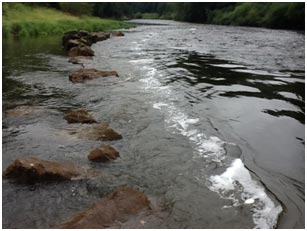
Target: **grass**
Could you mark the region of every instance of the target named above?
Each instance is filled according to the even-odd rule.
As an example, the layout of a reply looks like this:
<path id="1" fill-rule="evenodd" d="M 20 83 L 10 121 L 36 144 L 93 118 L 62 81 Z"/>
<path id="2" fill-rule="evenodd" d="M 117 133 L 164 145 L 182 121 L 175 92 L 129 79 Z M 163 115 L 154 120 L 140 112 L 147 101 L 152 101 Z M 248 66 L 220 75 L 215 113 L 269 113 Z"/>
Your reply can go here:
<path id="1" fill-rule="evenodd" d="M 13 7 L 3 7 L 2 26 L 2 36 L 5 38 L 12 36 L 23 37 L 27 37 L 45 35 L 52 35 L 61 34 L 67 31 L 74 30 L 79 30 L 81 29 L 89 31 L 101 31 L 124 28 L 130 28 L 134 26 L 125 22 L 88 16 L 81 16 L 79 17 L 67 14 L 53 9 L 40 7 L 30 7 L 16 2 Z"/>

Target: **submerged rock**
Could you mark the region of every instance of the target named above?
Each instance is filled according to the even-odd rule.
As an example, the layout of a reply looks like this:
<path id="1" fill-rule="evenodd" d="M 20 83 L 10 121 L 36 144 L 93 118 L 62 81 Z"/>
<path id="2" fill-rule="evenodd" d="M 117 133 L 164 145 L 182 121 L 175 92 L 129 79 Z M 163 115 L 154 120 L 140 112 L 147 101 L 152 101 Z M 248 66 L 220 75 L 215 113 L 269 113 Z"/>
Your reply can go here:
<path id="1" fill-rule="evenodd" d="M 69 62 L 73 64 L 82 64 L 80 65 L 84 66 L 84 64 L 90 62 L 91 59 L 92 61 L 92 56 L 73 56 L 75 57 L 70 57 L 68 61 Z"/>
<path id="2" fill-rule="evenodd" d="M 97 121 L 84 109 L 78 109 L 80 110 L 70 112 L 66 114 L 65 113 L 64 119 L 67 120 L 68 123 L 97 123 Z"/>
<path id="3" fill-rule="evenodd" d="M 115 222 L 125 222 L 129 217 L 129 216 L 138 214 L 141 211 L 149 208 L 150 202 L 143 192 L 126 187 L 119 187 L 107 197 L 102 199 L 98 202 L 92 207 L 81 213 L 77 215 L 68 222 L 64 224 L 61 228 L 71 229 L 74 228 L 86 228 L 91 229 L 106 228 L 111 226 Z"/>
<path id="4" fill-rule="evenodd" d="M 13 178 L 19 181 L 30 182 L 54 180 L 70 180 L 75 177 L 81 174 L 80 169 L 76 166 L 72 164 L 60 162 L 44 160 L 36 157 L 20 157 L 15 160 L 6 170 L 2 175 L 6 178 Z"/>
<path id="5" fill-rule="evenodd" d="M 82 83 L 86 81 L 86 80 L 90 80 L 95 79 L 101 77 L 107 77 L 111 76 L 115 77 L 119 77 L 117 72 L 115 71 L 107 71 L 92 69 L 82 69 L 80 70 L 75 72 L 69 75 L 69 80 L 73 82 L 74 83 Z"/>
<path id="6" fill-rule="evenodd" d="M 33 105 L 19 105 L 21 106 L 16 106 L 15 108 L 8 110 L 5 113 L 5 115 L 9 117 L 20 117 L 32 115 L 36 115 L 35 114 L 44 112 L 46 109 L 47 108 L 43 106 Z"/>
<path id="7" fill-rule="evenodd" d="M 113 130 L 107 123 L 102 123 L 97 125 L 96 125 L 82 130 L 80 135 L 87 138 L 95 140 L 109 141 L 122 139 L 122 135 Z"/>
<path id="8" fill-rule="evenodd" d="M 89 153 L 91 154 L 88 155 L 88 159 L 93 161 L 102 162 L 106 162 L 117 159 L 119 156 L 119 152 L 111 146 L 109 145 L 104 145 L 100 147 L 95 149 Z"/>

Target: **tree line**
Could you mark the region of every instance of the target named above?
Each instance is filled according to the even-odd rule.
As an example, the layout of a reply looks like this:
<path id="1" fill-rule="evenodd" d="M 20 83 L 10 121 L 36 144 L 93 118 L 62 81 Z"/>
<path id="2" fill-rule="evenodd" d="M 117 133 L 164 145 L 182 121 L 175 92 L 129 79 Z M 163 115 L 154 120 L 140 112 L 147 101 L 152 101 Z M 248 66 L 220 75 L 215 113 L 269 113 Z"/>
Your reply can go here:
<path id="1" fill-rule="evenodd" d="M 126 2 L 98 2 L 94 3 L 78 2 L 75 3 L 71 2 L 47 2 L 43 3 L 25 3 L 32 6 L 36 5 L 53 8 L 75 15 L 91 15 L 103 18 L 125 19 L 142 18 L 170 19 L 174 20 L 199 23 L 244 26 L 266 27 L 270 28 L 287 29 L 304 30 L 305 26 L 305 2 L 273 2 L 255 3 L 249 2 L 241 3 L 221 2 L 217 3 L 211 2 L 183 2 L 177 3 L 173 2 L 169 3 L 165 2 L 136 2 L 132 3 Z"/>

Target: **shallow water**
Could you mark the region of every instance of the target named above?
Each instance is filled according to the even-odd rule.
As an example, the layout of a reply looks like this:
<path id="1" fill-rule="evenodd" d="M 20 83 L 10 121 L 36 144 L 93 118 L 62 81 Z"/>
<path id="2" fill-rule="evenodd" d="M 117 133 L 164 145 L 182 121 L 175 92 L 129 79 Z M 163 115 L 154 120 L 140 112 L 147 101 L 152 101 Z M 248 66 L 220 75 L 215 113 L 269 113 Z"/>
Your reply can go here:
<path id="1" fill-rule="evenodd" d="M 69 73 L 82 67 L 67 62 L 67 58 L 60 46 L 60 38 L 33 39 L 18 41 L 3 41 L 3 170 L 18 156 L 34 155 L 47 159 L 72 162 L 103 173 L 95 178 L 63 183 L 29 185 L 19 185 L 3 179 L 3 228 L 48 228 L 58 226 L 77 212 L 86 208 L 115 187 L 124 184 L 141 190 L 159 202 L 167 215 L 157 216 L 146 223 L 143 228 L 304 228 L 304 163 L 305 79 L 304 34 L 292 31 L 237 27 L 230 27 L 147 20 L 145 25 L 125 31 L 125 37 L 115 37 L 91 46 L 95 52 L 94 59 L 85 63 L 86 68 L 108 69 L 118 71 L 120 78 L 97 79 L 83 84 L 73 84 L 68 81 Z M 113 144 L 120 152 L 121 158 L 109 164 L 95 164 L 87 162 L 87 153 L 103 143 L 78 137 L 74 131 L 87 125 L 68 125 L 63 118 L 63 113 L 80 107 L 87 108 L 97 120 L 107 122 L 124 137 L 121 141 L 103 142 Z M 9 117 L 6 111 L 18 105 L 40 105 L 46 108 L 28 116 Z M 126 228 L 134 226 L 127 223 Z"/>

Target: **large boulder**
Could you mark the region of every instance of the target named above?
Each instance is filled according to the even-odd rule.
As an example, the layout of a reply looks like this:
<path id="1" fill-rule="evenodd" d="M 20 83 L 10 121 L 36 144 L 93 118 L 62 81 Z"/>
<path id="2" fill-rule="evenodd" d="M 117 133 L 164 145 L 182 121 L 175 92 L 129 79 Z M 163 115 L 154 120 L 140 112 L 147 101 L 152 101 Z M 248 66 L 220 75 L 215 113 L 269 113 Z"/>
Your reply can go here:
<path id="1" fill-rule="evenodd" d="M 93 161 L 100 162 L 106 162 L 117 159 L 119 157 L 119 153 L 116 149 L 109 145 L 104 145 L 91 151 L 89 155 L 88 154 L 88 159 Z"/>
<path id="2" fill-rule="evenodd" d="M 71 229 L 80 228 L 94 229 L 98 229 L 110 227 L 113 223 L 118 222 L 124 222 L 129 219 L 130 216 L 135 215 L 142 211 L 142 210 L 149 209 L 150 202 L 143 192 L 126 187 L 119 187 L 107 197 L 102 199 L 90 208 L 78 214 L 60 228 Z"/>
<path id="3" fill-rule="evenodd" d="M 20 157 L 15 160 L 6 170 L 2 175 L 6 178 L 13 178 L 18 181 L 29 182 L 45 181 L 54 180 L 70 180 L 77 176 L 81 174 L 80 169 L 76 166 L 72 164 L 60 162 L 44 160 L 36 157 Z"/>
<path id="4" fill-rule="evenodd" d="M 97 123 L 97 121 L 84 109 L 78 109 L 80 110 L 70 112 L 65 114 L 64 119 L 67 120 L 68 123 Z"/>
<path id="5" fill-rule="evenodd" d="M 90 80 L 95 79 L 101 77 L 107 77 L 109 76 L 118 77 L 118 73 L 115 71 L 107 71 L 92 69 L 82 69 L 80 70 L 75 72 L 69 75 L 69 80 L 73 82 L 74 83 L 82 83 L 86 81 L 86 80 Z"/>
<path id="6" fill-rule="evenodd" d="M 80 137 L 84 137 L 89 139 L 94 140 L 109 141 L 122 139 L 122 135 L 118 133 L 110 127 L 109 126 L 107 123 L 100 123 L 100 124 L 93 126 L 85 128 L 81 131 Z"/>
<path id="7" fill-rule="evenodd" d="M 75 46 L 69 49 L 68 54 L 70 57 L 81 56 L 94 56 L 94 52 L 89 46 L 82 43 L 78 43 L 80 44 L 77 46 Z"/>

